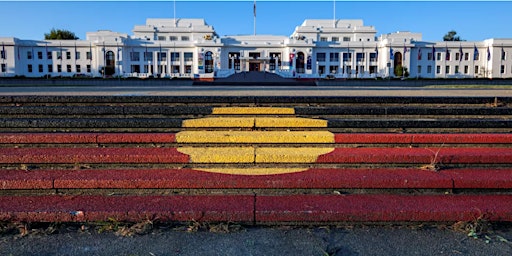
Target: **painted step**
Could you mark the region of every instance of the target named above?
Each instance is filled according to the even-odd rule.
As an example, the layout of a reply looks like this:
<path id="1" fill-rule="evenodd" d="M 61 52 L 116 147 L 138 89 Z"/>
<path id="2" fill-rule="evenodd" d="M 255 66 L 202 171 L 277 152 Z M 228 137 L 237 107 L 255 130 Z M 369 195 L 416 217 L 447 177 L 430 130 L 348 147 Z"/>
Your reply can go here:
<path id="1" fill-rule="evenodd" d="M 449 169 L 436 172 L 425 170 L 409 168 L 341 168 L 333 169 L 313 168 L 298 172 L 285 173 L 285 168 L 279 176 L 272 173 L 280 173 L 276 168 L 268 168 L 267 172 L 256 173 L 254 169 L 246 168 L 243 173 L 232 174 L 228 167 L 225 173 L 216 173 L 183 168 L 185 169 L 95 169 L 73 170 L 0 170 L 0 190 L 69 189 L 422 189 L 512 189 L 512 169 L 508 168 L 495 169 L 481 168 L 469 168 Z"/>
<path id="2" fill-rule="evenodd" d="M 451 164 L 512 164 L 512 148 L 490 148 L 486 147 L 472 148 L 451 148 L 447 147 L 431 148 L 344 148 L 302 147 L 294 148 L 288 147 L 181 147 L 179 148 L 0 148 L 0 164 L 43 164 L 110 163 L 173 163 L 181 164 L 188 163 L 315 163 L 350 164 L 366 163 L 381 164 L 426 164 L 430 163 Z"/>
<path id="3" fill-rule="evenodd" d="M 59 196 L 0 196 L 0 221 L 51 222 L 112 221 L 110 220 L 135 222 L 146 221 L 211 221 L 263 223 L 281 223 L 285 222 L 300 223 L 368 222 L 419 222 L 472 221 L 479 219 L 491 221 L 512 221 L 512 195 L 296 195 L 274 196 L 244 195 L 166 196 Z"/>

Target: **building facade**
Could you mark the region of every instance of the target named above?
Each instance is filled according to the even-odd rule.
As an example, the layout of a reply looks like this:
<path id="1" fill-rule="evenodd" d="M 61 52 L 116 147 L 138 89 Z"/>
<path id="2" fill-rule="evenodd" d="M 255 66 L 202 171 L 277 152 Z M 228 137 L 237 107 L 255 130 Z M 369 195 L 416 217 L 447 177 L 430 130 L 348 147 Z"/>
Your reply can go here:
<path id="1" fill-rule="evenodd" d="M 0 77 L 24 76 L 29 77 L 66 77 L 79 76 L 102 77 L 117 77 L 204 78 L 208 79 L 226 77 L 237 72 L 251 71 L 276 73 L 284 77 L 307 78 L 322 78 L 327 76 L 341 78 L 375 78 L 402 77 L 425 78 L 512 78 L 512 39 L 489 39 L 477 42 L 459 41 L 425 42 L 420 33 L 398 32 L 376 36 L 377 32 L 374 27 L 364 25 L 362 20 L 306 20 L 294 30 L 291 36 L 253 35 L 219 37 L 213 28 L 202 19 L 147 19 L 146 25 L 135 25 L 132 35 L 104 30 L 86 33 L 86 40 L 24 40 L 13 37 L 1 38 Z"/>

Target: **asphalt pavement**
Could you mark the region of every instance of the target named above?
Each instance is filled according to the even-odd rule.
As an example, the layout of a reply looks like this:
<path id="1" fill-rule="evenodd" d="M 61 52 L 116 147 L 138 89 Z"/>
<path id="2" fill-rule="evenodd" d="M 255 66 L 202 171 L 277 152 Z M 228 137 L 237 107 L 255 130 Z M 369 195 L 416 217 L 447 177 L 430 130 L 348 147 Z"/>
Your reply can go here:
<path id="1" fill-rule="evenodd" d="M 150 256 L 163 255 L 274 255 L 284 256 L 290 255 L 335 255 L 339 256 L 388 255 L 406 256 L 411 255 L 464 255 L 468 256 L 491 255 L 512 255 L 512 232 L 509 227 L 497 227 L 493 230 L 487 230 L 476 238 L 468 232 L 454 231 L 452 226 L 439 225 L 435 226 L 412 226 L 368 225 L 333 227 L 292 227 L 288 226 L 270 227 L 241 227 L 233 225 L 228 229 L 221 229 L 213 227 L 197 230 L 192 226 L 154 227 L 148 232 L 141 235 L 126 233 L 110 231 L 102 232 L 97 228 L 62 227 L 58 233 L 49 235 L 36 230 L 23 237 L 18 234 L 0 235 L 0 255 L 110 255 L 146 255 Z"/>

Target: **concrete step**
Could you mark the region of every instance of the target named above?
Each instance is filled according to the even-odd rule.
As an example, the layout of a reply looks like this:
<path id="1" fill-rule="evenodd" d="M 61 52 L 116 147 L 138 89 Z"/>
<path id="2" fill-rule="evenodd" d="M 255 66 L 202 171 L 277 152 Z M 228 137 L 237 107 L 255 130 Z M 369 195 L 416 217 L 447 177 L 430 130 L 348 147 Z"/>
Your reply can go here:
<path id="1" fill-rule="evenodd" d="M 123 221 L 137 222 L 144 221 L 166 222 L 171 221 L 192 221 L 207 222 L 224 221 L 262 224 L 283 223 L 315 223 L 330 224 L 340 222 L 436 222 L 476 221 L 474 219 L 484 219 L 488 221 L 512 221 L 512 195 L 278 195 L 272 196 L 250 195 L 214 195 L 192 196 L 55 196 L 0 196 L 0 221 L 46 222 Z"/>

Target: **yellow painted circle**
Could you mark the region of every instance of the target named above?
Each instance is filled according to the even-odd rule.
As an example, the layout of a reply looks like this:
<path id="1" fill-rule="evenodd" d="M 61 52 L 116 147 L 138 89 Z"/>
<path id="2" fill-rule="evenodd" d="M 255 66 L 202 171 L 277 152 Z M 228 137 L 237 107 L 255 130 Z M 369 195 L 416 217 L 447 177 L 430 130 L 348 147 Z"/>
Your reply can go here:
<path id="1" fill-rule="evenodd" d="M 328 144 L 334 143 L 334 134 L 327 131 L 296 131 L 299 128 L 327 128 L 327 121 L 323 120 L 291 117 L 229 117 L 229 115 L 287 115 L 294 114 L 294 108 L 224 108 L 214 109 L 211 117 L 183 121 L 183 128 L 226 128 L 226 131 L 183 131 L 176 134 L 176 142 L 191 145 L 177 148 L 179 152 L 189 155 L 191 163 L 208 164 L 274 164 L 278 165 L 283 163 L 304 164 L 313 163 L 317 161 L 318 156 L 332 152 L 334 148 Z M 215 173 L 242 175 L 272 175 L 299 172 L 307 170 L 309 168 L 289 168 L 283 167 L 261 168 L 256 166 L 249 168 L 201 168 L 197 170 Z M 278 128 L 294 128 L 295 131 L 234 131 L 234 129 L 247 128 Z M 326 144 L 326 147 L 294 147 L 293 144 Z M 275 147 L 268 146 L 260 147 L 256 144 L 280 144 Z"/>

